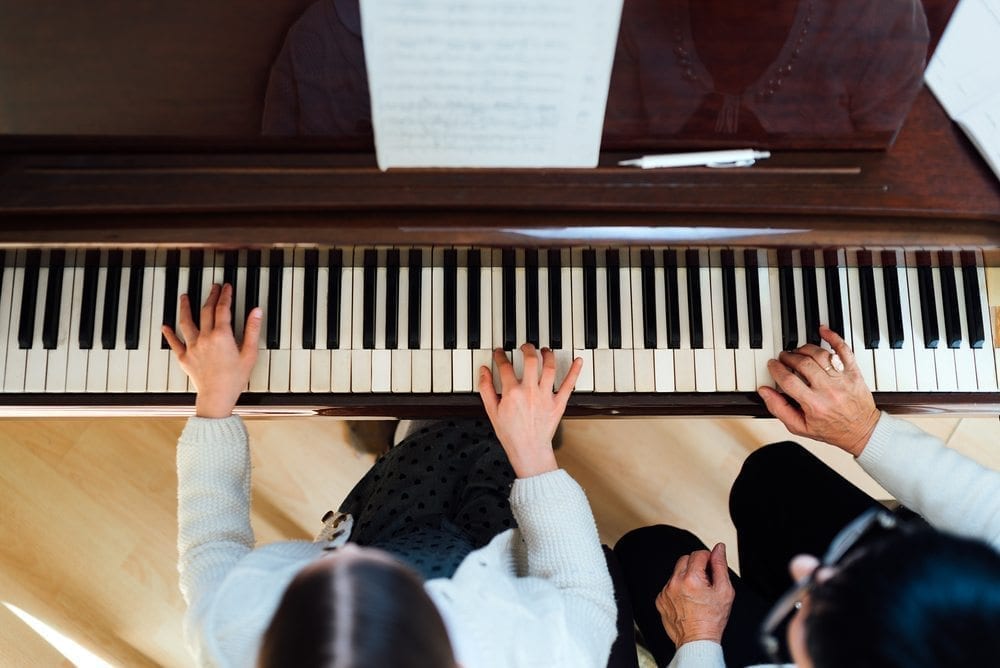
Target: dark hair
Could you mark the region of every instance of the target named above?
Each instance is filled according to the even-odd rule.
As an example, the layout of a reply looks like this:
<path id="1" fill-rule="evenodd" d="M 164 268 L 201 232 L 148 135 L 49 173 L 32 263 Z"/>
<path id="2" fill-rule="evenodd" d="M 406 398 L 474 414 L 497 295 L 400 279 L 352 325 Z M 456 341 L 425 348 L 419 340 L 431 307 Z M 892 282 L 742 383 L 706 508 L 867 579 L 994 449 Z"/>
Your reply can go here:
<path id="1" fill-rule="evenodd" d="M 454 668 L 456 663 L 443 621 L 434 604 L 424 590 L 422 580 L 406 566 L 369 560 L 353 560 L 328 568 L 307 569 L 299 573 L 288 587 L 264 637 L 257 664 L 264 667 L 277 666 L 359 668 L 372 666 L 402 668 Z"/>
<path id="2" fill-rule="evenodd" d="M 893 533 L 859 549 L 834 576 L 812 590 L 805 625 L 805 644 L 816 668 L 839 666 L 891 668 L 895 667 L 1000 666 L 1000 555 L 985 543 L 924 528 L 911 533 Z"/>

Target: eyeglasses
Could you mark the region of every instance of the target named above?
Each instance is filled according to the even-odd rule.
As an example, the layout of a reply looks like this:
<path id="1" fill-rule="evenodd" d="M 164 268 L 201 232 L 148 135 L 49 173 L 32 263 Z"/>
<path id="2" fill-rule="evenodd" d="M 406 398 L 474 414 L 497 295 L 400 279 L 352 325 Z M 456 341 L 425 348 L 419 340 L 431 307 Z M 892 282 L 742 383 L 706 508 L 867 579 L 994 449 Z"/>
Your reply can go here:
<path id="1" fill-rule="evenodd" d="M 780 652 L 780 642 L 776 632 L 801 606 L 803 598 L 815 587 L 817 575 L 820 569 L 835 566 L 868 534 L 873 530 L 891 530 L 899 527 L 899 521 L 896 516 L 881 508 L 872 508 L 854 519 L 837 534 L 823 556 L 819 566 L 798 582 L 777 601 L 762 624 L 760 635 L 761 645 L 772 661 L 777 664 L 783 662 Z"/>

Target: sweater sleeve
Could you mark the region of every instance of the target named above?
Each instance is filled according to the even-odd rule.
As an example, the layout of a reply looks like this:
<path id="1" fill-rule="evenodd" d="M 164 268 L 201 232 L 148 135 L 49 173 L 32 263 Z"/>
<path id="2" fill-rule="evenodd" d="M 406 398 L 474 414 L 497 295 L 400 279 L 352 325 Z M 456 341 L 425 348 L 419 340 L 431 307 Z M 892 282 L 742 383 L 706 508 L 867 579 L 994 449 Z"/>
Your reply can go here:
<path id="1" fill-rule="evenodd" d="M 231 568 L 254 547 L 254 536 L 250 523 L 250 462 L 247 433 L 241 419 L 235 416 L 223 419 L 190 418 L 180 437 L 177 452 L 178 496 L 178 540 L 180 588 L 188 608 L 185 618 L 185 633 L 190 644 L 195 645 L 193 635 L 215 591 Z"/>
<path id="2" fill-rule="evenodd" d="M 984 540 L 1000 550 L 1000 472 L 989 469 L 946 447 L 943 442 L 907 422 L 883 412 L 868 444 L 857 459 L 860 465 L 903 504 L 923 516 L 934 527 L 965 536 Z"/>
<path id="3" fill-rule="evenodd" d="M 559 470 L 535 476 L 516 480 L 511 491 L 511 507 L 525 544 L 528 569 L 527 575 L 546 579 L 556 586 L 566 598 L 568 621 L 583 655 L 594 658 L 594 666 L 605 666 L 617 631 L 615 625 L 617 614 L 612 583 L 591 510 L 583 490 L 564 470 Z"/>
<path id="4" fill-rule="evenodd" d="M 677 650 L 668 668 L 725 668 L 723 652 L 720 644 L 709 640 L 699 640 L 683 644 Z"/>

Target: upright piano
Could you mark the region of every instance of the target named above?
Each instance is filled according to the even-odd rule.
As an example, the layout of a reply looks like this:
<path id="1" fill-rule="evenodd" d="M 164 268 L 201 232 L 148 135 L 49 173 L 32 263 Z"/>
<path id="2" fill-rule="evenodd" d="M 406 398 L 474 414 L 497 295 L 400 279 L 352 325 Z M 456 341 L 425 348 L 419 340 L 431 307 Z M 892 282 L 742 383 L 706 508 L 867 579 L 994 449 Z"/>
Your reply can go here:
<path id="1" fill-rule="evenodd" d="M 247 309 L 258 304 L 266 311 L 258 362 L 238 408 L 245 413 L 423 417 L 476 413 L 478 369 L 499 346 L 520 365 L 520 342 L 553 348 L 561 374 L 575 355 L 584 357 L 585 368 L 567 412 L 574 415 L 767 415 L 754 389 L 771 382 L 764 364 L 779 352 L 816 340 L 818 323 L 828 323 L 849 341 L 880 407 L 896 412 L 1000 413 L 1000 184 L 926 88 L 921 87 L 888 151 L 861 144 L 831 150 L 795 137 L 753 144 L 774 147 L 772 158 L 751 168 L 640 170 L 617 166 L 617 161 L 638 155 L 638 144 L 608 142 L 597 169 L 415 169 L 379 171 L 365 143 L 297 137 L 244 139 L 188 134 L 137 137 L 135 132 L 40 131 L 22 119 L 0 123 L 0 326 L 0 415 L 169 414 L 190 409 L 193 389 L 165 346 L 159 326 L 176 322 L 176 300 L 184 292 L 198 303 L 215 282 L 235 285 L 232 317 L 238 338 Z M 944 18 L 929 10 L 932 41 L 940 32 Z"/>

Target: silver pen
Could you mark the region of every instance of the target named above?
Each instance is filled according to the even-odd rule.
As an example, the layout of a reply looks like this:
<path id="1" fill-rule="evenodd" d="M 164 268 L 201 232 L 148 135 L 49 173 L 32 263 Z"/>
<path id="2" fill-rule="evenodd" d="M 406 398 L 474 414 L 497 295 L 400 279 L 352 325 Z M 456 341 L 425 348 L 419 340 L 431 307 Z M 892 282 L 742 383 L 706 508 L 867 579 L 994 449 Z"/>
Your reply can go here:
<path id="1" fill-rule="evenodd" d="M 756 160 L 770 158 L 770 152 L 751 149 L 711 151 L 641 156 L 640 158 L 620 161 L 620 166 L 635 166 L 643 169 L 696 166 L 719 167 L 743 167 L 753 165 Z"/>

